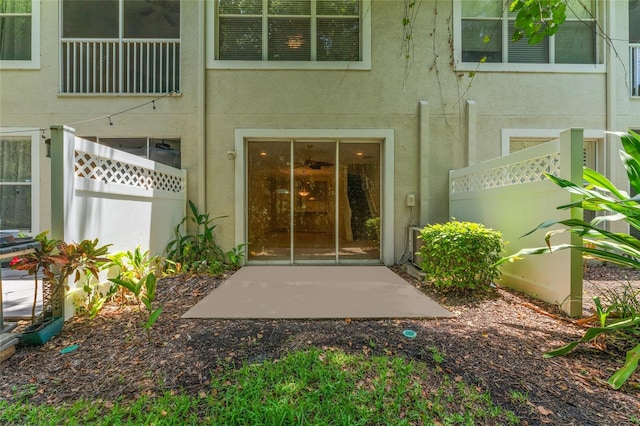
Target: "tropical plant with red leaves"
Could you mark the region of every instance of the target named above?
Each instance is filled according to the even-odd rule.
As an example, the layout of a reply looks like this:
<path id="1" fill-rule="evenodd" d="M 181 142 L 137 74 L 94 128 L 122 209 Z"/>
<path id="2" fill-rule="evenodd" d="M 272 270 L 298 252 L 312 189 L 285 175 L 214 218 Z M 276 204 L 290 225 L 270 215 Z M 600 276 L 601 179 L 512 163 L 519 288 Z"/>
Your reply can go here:
<path id="1" fill-rule="evenodd" d="M 94 277 L 97 281 L 101 268 L 110 260 L 106 257 L 109 245 L 98 247 L 98 239 L 90 240 L 84 240 L 79 243 L 66 243 L 62 241 L 48 238 L 46 231 L 33 238 L 41 244 L 34 252 L 13 259 L 10 263 L 10 268 L 18 270 L 24 270 L 34 275 L 35 288 L 34 293 L 34 300 L 32 308 L 32 323 L 35 322 L 35 311 L 37 302 L 38 280 L 38 275 L 40 271 L 45 278 L 53 284 L 53 297 L 59 297 L 63 288 L 68 289 L 68 278 L 73 277 L 74 282 L 79 281 L 83 276 Z"/>
<path id="2" fill-rule="evenodd" d="M 38 276 L 41 271 L 46 279 L 54 279 L 55 275 L 53 268 L 57 265 L 65 263 L 65 257 L 58 252 L 57 248 L 61 241 L 47 238 L 47 231 L 37 235 L 34 239 L 40 243 L 40 247 L 36 248 L 34 252 L 21 256 L 13 258 L 10 263 L 11 269 L 27 271 L 29 274 L 34 276 L 34 298 L 32 307 L 31 320 L 33 324 L 35 321 L 35 313 L 37 301 L 38 287 Z"/>

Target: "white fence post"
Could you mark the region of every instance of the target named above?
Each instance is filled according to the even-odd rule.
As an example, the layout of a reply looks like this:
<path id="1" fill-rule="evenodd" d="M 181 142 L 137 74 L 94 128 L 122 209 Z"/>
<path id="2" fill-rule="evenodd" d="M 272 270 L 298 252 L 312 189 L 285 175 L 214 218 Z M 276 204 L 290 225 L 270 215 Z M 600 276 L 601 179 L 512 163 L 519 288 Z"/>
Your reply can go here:
<path id="1" fill-rule="evenodd" d="M 560 177 L 580 185 L 582 185 L 583 179 L 584 150 L 583 133 L 583 129 L 578 129 L 574 128 L 565 130 L 560 134 L 560 156 L 561 160 Z M 570 315 L 576 317 L 582 315 L 583 271 L 583 263 L 582 252 L 575 250 L 569 250 L 569 262 L 567 266 L 569 270 L 570 294 L 570 300 L 565 308 Z M 580 246 L 583 244 L 583 239 L 574 233 L 568 233 L 569 244 Z M 572 219 L 584 219 L 583 210 L 579 208 L 571 208 L 569 214 Z M 577 194 L 569 194 L 571 202 L 579 201 L 582 197 Z"/>

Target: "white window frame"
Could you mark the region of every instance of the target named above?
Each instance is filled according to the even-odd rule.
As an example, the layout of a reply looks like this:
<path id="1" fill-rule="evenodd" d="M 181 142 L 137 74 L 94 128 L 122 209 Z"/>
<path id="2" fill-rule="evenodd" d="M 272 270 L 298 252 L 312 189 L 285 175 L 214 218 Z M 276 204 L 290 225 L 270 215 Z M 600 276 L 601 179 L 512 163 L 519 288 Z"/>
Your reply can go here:
<path id="1" fill-rule="evenodd" d="M 41 232 L 40 227 L 40 159 L 41 137 L 41 131 L 37 129 L 17 127 L 0 127 L 0 137 L 10 137 L 31 138 L 31 230 L 31 234 L 36 235 Z M 7 182 L 4 184 L 16 184 L 13 182 Z"/>
<path id="2" fill-rule="evenodd" d="M 505 156 L 510 154 L 510 143 L 512 139 L 524 138 L 525 139 L 547 139 L 551 140 L 559 138 L 561 132 L 566 129 L 523 129 L 512 128 L 508 129 L 502 129 L 501 134 L 501 155 Z M 596 129 L 584 129 L 583 135 L 584 139 L 593 140 L 598 140 L 604 143 L 605 137 L 605 131 Z M 603 165 L 601 152 L 598 152 L 598 167 Z"/>
<path id="3" fill-rule="evenodd" d="M 361 29 L 362 33 L 361 46 L 361 53 L 362 57 L 360 61 L 270 61 L 262 60 L 258 61 L 228 60 L 216 60 L 217 31 L 216 0 L 206 0 L 206 8 L 207 68 L 212 69 L 302 69 L 325 70 L 371 70 L 371 6 L 372 0 L 361 0 Z"/>
<path id="4" fill-rule="evenodd" d="M 32 0 L 31 25 L 31 60 L 0 60 L 0 69 L 40 69 L 40 0 Z"/>
<path id="5" fill-rule="evenodd" d="M 455 70 L 465 72 L 542 72 L 565 73 L 606 73 L 606 69 L 603 44 L 599 37 L 596 37 L 597 61 L 603 63 L 593 64 L 569 64 L 539 63 L 515 63 L 495 62 L 491 63 L 487 62 L 483 63 L 475 62 L 462 62 L 462 0 L 453 0 L 454 51 L 454 56 Z M 503 23 L 502 50 L 507 49 L 510 42 L 510 36 L 505 29 L 508 28 L 508 22 L 502 19 Z M 601 23 L 606 22 L 603 16 L 605 7 L 602 2 L 598 0 L 597 5 L 597 22 Z M 553 49 L 553 40 L 550 40 L 549 50 Z M 612 2 L 605 2 L 608 4 Z"/>

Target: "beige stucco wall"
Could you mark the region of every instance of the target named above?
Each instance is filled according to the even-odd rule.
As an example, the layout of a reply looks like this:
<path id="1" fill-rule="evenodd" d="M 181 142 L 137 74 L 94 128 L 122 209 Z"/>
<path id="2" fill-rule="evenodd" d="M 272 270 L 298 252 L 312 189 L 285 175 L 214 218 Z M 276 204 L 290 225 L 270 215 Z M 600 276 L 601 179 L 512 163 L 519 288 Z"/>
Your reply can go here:
<path id="1" fill-rule="evenodd" d="M 153 100 L 156 96 L 123 95 L 119 96 L 59 95 L 59 50 L 60 18 L 58 1 L 42 0 L 40 18 L 41 68 L 36 70 L 0 70 L 0 126 L 48 128 L 56 124 L 68 124 L 103 117 Z M 118 137 L 180 137 L 182 141 L 182 165 L 195 174 L 197 165 L 196 144 L 196 71 L 197 26 L 182 24 L 182 55 L 181 77 L 182 95 L 164 98 L 155 103 L 156 109 L 149 105 L 112 118 L 112 126 L 106 118 L 73 125 L 79 136 Z M 49 178 L 49 159 L 45 158 L 44 145 L 39 159 L 42 185 L 40 231 L 49 229 L 50 223 L 49 214 L 50 198 L 47 189 Z M 185 2 L 182 11 L 182 22 L 197 22 L 197 2 Z M 49 138 L 49 131 L 45 131 L 45 136 Z"/>
<path id="2" fill-rule="evenodd" d="M 373 0 L 371 7 L 372 25 L 372 70 L 207 70 L 205 77 L 206 103 L 206 155 L 203 162 L 198 149 L 198 103 L 199 1 L 182 1 L 181 95 L 157 101 L 155 111 L 150 105 L 112 118 L 112 127 L 106 119 L 75 125 L 77 134 L 105 137 L 142 136 L 180 137 L 182 141 L 182 163 L 189 173 L 189 198 L 197 202 L 199 177 L 206 172 L 206 206 L 212 216 L 227 215 L 216 228 L 219 241 L 226 249 L 243 241 L 234 241 L 234 162 L 227 159 L 227 151 L 234 149 L 235 130 L 239 128 L 279 129 L 393 129 L 395 137 L 395 257 L 402 253 L 405 242 L 405 229 L 410 211 L 404 204 L 406 193 L 415 192 L 420 200 L 419 148 L 420 144 L 419 101 L 428 101 L 428 130 L 425 136 L 428 143 L 426 205 L 417 206 L 430 223 L 448 220 L 448 170 L 467 166 L 468 157 L 466 100 L 474 100 L 476 108 L 474 158 L 481 161 L 501 155 L 501 129 L 559 129 L 573 127 L 604 130 L 607 126 L 607 95 L 612 86 L 603 72 L 578 73 L 484 72 L 481 67 L 474 78 L 455 69 L 451 40 L 453 1 L 423 0 L 413 32 L 414 47 L 407 63 L 401 51 L 403 3 L 396 0 Z M 108 115 L 151 100 L 150 96 L 88 96 L 58 95 L 59 2 L 44 0 L 41 12 L 41 68 L 37 70 L 0 70 L 0 126 L 47 127 L 53 124 L 67 124 Z M 620 130 L 630 126 L 640 127 L 640 100 L 629 100 L 625 85 L 619 81 L 625 78 L 622 64 L 614 67 L 616 108 L 615 126 Z M 617 4 L 613 38 L 624 38 L 626 11 Z M 43 217 L 47 216 L 48 196 L 43 192 Z M 42 168 L 47 169 L 47 159 L 42 155 Z M 414 222 L 421 215 L 415 211 Z M 206 163 L 206 171 L 198 169 Z"/>

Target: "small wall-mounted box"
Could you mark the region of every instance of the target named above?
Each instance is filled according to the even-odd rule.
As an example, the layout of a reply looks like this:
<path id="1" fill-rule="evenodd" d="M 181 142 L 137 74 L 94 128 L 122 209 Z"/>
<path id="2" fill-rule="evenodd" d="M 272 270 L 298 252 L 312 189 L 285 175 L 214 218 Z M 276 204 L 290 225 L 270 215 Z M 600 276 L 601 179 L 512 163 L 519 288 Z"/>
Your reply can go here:
<path id="1" fill-rule="evenodd" d="M 406 206 L 410 207 L 414 207 L 416 204 L 416 194 L 414 193 L 408 193 L 406 197 Z"/>

